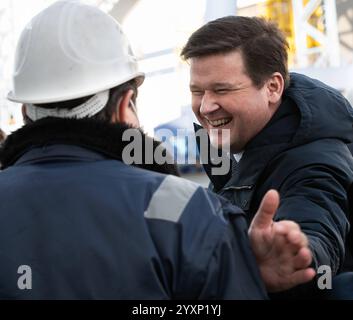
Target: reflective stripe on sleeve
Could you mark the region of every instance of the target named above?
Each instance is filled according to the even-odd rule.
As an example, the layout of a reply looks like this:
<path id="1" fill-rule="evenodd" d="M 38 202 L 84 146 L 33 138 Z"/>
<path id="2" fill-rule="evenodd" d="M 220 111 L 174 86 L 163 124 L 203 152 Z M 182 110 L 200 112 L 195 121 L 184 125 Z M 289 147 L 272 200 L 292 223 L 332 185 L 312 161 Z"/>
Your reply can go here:
<path id="1" fill-rule="evenodd" d="M 144 214 L 145 218 L 154 219 L 160 219 L 169 221 L 173 222 L 177 222 L 179 219 L 189 201 L 196 191 L 200 186 L 190 181 L 176 177 L 172 175 L 168 175 L 163 181 L 152 197 L 148 207 Z"/>

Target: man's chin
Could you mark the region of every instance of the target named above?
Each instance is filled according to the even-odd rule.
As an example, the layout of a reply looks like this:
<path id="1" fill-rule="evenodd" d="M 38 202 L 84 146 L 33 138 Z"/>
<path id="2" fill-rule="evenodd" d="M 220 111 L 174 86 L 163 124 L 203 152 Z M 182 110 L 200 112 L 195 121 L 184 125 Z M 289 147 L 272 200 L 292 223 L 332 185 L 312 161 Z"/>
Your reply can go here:
<path id="1" fill-rule="evenodd" d="M 222 135 L 214 134 L 209 134 L 211 146 L 218 149 L 229 150 L 230 150 L 230 144 L 229 133 L 229 129 L 228 132 L 222 132 Z"/>
<path id="2" fill-rule="evenodd" d="M 212 148 L 220 150 L 223 150 L 225 152 L 230 152 L 231 148 L 230 150 L 230 147 L 228 140 L 227 142 L 221 143 L 212 143 L 212 142 L 210 143 L 212 147 Z"/>

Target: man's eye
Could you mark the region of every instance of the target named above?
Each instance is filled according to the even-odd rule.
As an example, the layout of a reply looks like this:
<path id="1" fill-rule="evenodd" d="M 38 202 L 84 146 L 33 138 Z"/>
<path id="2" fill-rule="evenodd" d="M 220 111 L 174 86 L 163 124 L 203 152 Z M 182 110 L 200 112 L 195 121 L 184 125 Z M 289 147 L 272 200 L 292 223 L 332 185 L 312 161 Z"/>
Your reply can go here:
<path id="1" fill-rule="evenodd" d="M 195 96 L 202 96 L 204 94 L 203 91 L 191 91 L 192 95 Z"/>
<path id="2" fill-rule="evenodd" d="M 229 90 L 227 89 L 219 89 L 214 91 L 218 94 L 225 94 L 229 92 Z"/>

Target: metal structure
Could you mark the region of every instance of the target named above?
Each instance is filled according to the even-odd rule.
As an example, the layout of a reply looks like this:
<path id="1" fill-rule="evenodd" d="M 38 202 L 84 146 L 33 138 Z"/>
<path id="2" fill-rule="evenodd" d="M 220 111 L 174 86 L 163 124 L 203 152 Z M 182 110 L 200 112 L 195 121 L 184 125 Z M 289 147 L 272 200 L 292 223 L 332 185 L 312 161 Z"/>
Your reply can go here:
<path id="1" fill-rule="evenodd" d="M 312 0 L 308 1 L 296 0 L 292 0 L 294 25 L 296 56 L 296 65 L 299 67 L 306 67 L 310 64 L 317 66 L 322 66 L 336 67 L 340 65 L 339 43 L 337 25 L 336 1 L 332 0 Z"/>
<path id="2" fill-rule="evenodd" d="M 352 70 L 353 65 L 341 64 L 340 57 L 340 51 L 339 36 L 337 18 L 337 8 L 335 0 L 268 0 L 259 4 L 266 18 L 275 21 L 284 33 L 290 46 L 289 57 L 289 65 L 293 71 L 296 71 L 321 80 L 330 85 L 344 92 L 351 87 L 350 81 L 346 80 L 351 78 Z"/>
<path id="3" fill-rule="evenodd" d="M 336 67 L 340 65 L 339 42 L 337 25 L 336 0 L 266 0 L 263 5 L 266 18 L 275 21 L 286 35 L 290 47 L 289 62 L 296 67 L 303 68 L 310 66 L 325 67 Z"/>

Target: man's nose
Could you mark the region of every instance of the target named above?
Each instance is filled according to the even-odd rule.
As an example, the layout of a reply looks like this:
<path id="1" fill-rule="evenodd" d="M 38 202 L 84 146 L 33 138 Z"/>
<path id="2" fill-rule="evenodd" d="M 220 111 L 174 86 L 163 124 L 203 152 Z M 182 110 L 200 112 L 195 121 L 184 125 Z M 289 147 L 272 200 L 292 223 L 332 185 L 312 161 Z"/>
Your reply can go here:
<path id="1" fill-rule="evenodd" d="M 212 95 L 206 92 L 205 92 L 201 101 L 200 112 L 200 113 L 204 115 L 209 114 L 219 109 L 220 108 L 218 104 Z"/>

